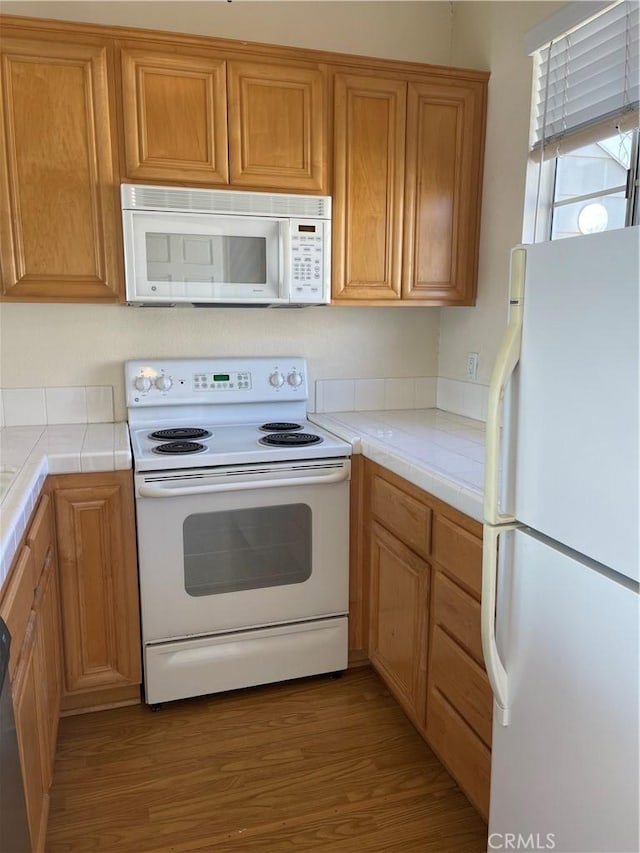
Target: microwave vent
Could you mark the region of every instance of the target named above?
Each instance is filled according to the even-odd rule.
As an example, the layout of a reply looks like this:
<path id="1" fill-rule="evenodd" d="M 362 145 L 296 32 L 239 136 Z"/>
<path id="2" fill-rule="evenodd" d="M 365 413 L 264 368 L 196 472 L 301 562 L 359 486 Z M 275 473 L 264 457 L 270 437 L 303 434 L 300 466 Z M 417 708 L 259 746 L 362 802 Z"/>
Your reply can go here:
<path id="1" fill-rule="evenodd" d="M 284 194 L 254 193 L 231 190 L 219 190 L 123 184 L 121 188 L 122 208 L 133 210 L 175 211 L 195 213 L 330 219 L 331 215 L 331 198 L 327 196 L 315 196 Z"/>

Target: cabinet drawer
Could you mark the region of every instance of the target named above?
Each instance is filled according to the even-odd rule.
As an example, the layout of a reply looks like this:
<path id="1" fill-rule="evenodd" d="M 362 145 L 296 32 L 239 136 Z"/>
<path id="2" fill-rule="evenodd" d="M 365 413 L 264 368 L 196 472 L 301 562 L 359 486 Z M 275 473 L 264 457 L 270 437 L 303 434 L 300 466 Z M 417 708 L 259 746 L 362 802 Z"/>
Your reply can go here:
<path id="1" fill-rule="evenodd" d="M 489 750 L 437 689 L 430 689 L 428 695 L 426 735 L 429 743 L 483 817 L 488 819 L 489 803 L 491 754 Z"/>
<path id="2" fill-rule="evenodd" d="M 434 574 L 433 597 L 434 595 L 433 614 L 434 624 L 445 628 L 472 656 L 479 665 L 484 666 L 481 633 L 481 607 L 479 602 L 455 583 L 443 571 L 437 570 Z"/>
<path id="3" fill-rule="evenodd" d="M 436 626 L 433 631 L 429 677 L 430 685 L 441 692 L 488 747 L 491 743 L 492 723 L 492 692 L 485 672 L 461 647 L 440 628 Z"/>
<path id="4" fill-rule="evenodd" d="M 52 524 L 51 501 L 47 495 L 42 495 L 26 537 L 26 541 L 33 554 L 33 588 L 36 589 L 40 579 L 41 573 L 46 561 L 47 554 L 52 543 Z"/>
<path id="5" fill-rule="evenodd" d="M 403 542 L 415 551 L 425 557 L 429 556 L 431 545 L 431 509 L 382 478 L 375 476 L 372 483 L 371 509 L 374 516 Z"/>
<path id="6" fill-rule="evenodd" d="M 434 525 L 434 540 L 433 547 L 435 560 L 462 585 L 479 599 L 481 595 L 482 565 L 482 540 L 467 531 L 444 516 L 437 515 Z"/>
<path id="7" fill-rule="evenodd" d="M 9 665 L 10 678 L 13 678 L 19 658 L 31 612 L 34 597 L 33 580 L 33 556 L 29 547 L 24 546 L 20 552 L 15 563 L 7 591 L 3 599 L 0 614 L 5 621 L 11 634 L 11 649 Z"/>

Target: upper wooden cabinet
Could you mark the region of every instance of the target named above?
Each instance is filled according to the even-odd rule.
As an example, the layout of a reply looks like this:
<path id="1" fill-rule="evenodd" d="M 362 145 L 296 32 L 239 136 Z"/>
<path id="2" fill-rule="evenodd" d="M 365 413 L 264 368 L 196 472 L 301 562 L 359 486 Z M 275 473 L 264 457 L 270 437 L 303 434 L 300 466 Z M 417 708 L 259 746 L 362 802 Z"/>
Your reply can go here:
<path id="1" fill-rule="evenodd" d="M 456 85 L 444 82 L 413 83 L 408 84 L 406 167 L 402 291 L 402 299 L 427 300 L 433 304 L 472 304 L 475 299 L 484 131 L 484 88 L 481 84 Z"/>
<path id="2" fill-rule="evenodd" d="M 332 301 L 338 304 L 398 306 L 419 305 L 471 305 L 475 302 L 486 101 L 487 73 L 186 35 L 3 16 L 0 178 L 1 294 L 5 300 L 124 301 L 123 262 L 119 184 L 131 182 L 333 195 Z"/>
<path id="3" fill-rule="evenodd" d="M 228 67 L 228 95 L 230 180 L 232 185 L 308 191 L 317 193 L 326 191 L 325 74 L 319 67 L 231 61 Z"/>
<path id="4" fill-rule="evenodd" d="M 402 221 L 406 110 L 406 83 L 397 79 L 338 74 L 335 80 L 333 236 L 333 299 L 398 301 L 401 285 Z"/>
<path id="5" fill-rule="evenodd" d="M 122 76 L 122 100 L 126 169 L 127 176 L 132 179 L 157 180 L 219 184 L 228 183 L 226 93 L 226 64 L 223 60 L 202 56 L 160 52 L 138 48 L 124 48 L 121 52 Z"/>
<path id="6" fill-rule="evenodd" d="M 455 77 L 412 80 L 338 73 L 335 78 L 334 144 L 335 148 L 333 298 L 336 302 L 376 304 L 470 305 L 475 301 L 486 82 Z"/>
<path id="7" fill-rule="evenodd" d="M 206 53 L 161 52 L 140 47 L 124 46 L 121 51 L 123 117 L 126 173 L 128 179 L 274 189 L 280 191 L 324 192 L 327 188 L 326 114 L 325 103 L 326 74 L 320 67 L 303 63 L 293 64 L 261 63 L 226 59 Z"/>
<path id="8" fill-rule="evenodd" d="M 117 301 L 121 290 L 121 244 L 119 233 L 118 170 L 110 111 L 108 82 L 109 46 L 95 42 L 35 40 L 5 35 L 2 41 L 2 149 L 0 161 L 0 180 L 2 296 L 18 300 Z"/>

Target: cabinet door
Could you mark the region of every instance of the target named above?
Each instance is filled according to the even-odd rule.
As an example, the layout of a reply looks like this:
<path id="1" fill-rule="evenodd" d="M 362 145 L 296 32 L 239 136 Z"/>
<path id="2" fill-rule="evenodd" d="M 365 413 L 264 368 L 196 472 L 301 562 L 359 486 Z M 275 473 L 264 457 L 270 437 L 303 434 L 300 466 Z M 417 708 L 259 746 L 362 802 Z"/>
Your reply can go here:
<path id="1" fill-rule="evenodd" d="M 472 305 L 475 301 L 484 129 L 484 84 L 466 86 L 440 83 L 412 83 L 408 85 L 407 108 L 407 142 L 402 299 L 428 300 L 432 304 Z"/>
<path id="2" fill-rule="evenodd" d="M 333 267 L 333 285 L 332 296 L 334 300 L 382 300 L 397 301 L 400 297 L 405 137 L 406 83 L 393 79 L 337 74 L 335 80 L 334 146 Z"/>
<path id="3" fill-rule="evenodd" d="M 187 56 L 176 53 L 169 54 L 134 48 L 121 50 L 123 112 L 126 166 L 126 174 L 130 179 L 190 182 L 201 184 L 228 184 L 227 149 L 226 88 L 225 61 L 203 56 Z"/>
<path id="4" fill-rule="evenodd" d="M 373 522 L 371 536 L 370 620 L 369 657 L 408 714 L 420 729 L 424 729 L 425 720 L 428 607 L 429 587 L 429 565 L 378 524 Z"/>
<path id="5" fill-rule="evenodd" d="M 140 683 L 140 649 L 138 599 L 131 473 L 125 471 L 96 475 L 68 475 L 56 479 L 54 497 L 58 540 L 65 688 L 66 694 Z"/>
<path id="6" fill-rule="evenodd" d="M 230 180 L 232 185 L 273 188 L 279 190 L 300 190 L 308 192 L 326 192 L 326 155 L 325 74 L 320 68 L 230 61 L 228 65 L 228 99 Z"/>
<path id="7" fill-rule="evenodd" d="M 51 550 L 44 568 L 37 603 L 37 636 L 40 686 L 43 708 L 43 781 L 47 791 L 52 781 L 60 707 L 62 684 L 62 667 L 58 581 L 56 568 L 54 551 Z"/>
<path id="8" fill-rule="evenodd" d="M 42 700 L 42 684 L 40 678 L 41 669 L 38 659 L 38 645 L 36 641 L 36 621 L 33 613 L 21 662 L 13 687 L 13 700 L 17 733 L 32 851 L 44 850 L 44 839 L 48 809 L 48 785 L 44 784 L 46 761 L 44 745 L 46 741 L 44 734 L 44 708 Z"/>
<path id="9" fill-rule="evenodd" d="M 120 214 L 117 187 L 117 167 L 107 88 L 108 48 L 100 45 L 29 40 L 7 37 L 2 43 L 2 136 L 6 148 L 0 159 L 0 181 L 2 289 L 5 298 L 18 300 L 117 301 L 121 291 L 121 261 Z"/>

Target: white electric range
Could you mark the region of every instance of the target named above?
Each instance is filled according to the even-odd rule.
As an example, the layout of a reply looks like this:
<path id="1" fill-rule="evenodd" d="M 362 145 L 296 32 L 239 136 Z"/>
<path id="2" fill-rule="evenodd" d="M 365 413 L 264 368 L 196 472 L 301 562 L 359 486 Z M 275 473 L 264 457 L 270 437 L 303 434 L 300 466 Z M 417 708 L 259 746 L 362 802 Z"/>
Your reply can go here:
<path id="1" fill-rule="evenodd" d="M 146 701 L 151 704 L 346 668 L 347 658 L 350 445 L 310 423 L 306 417 L 308 390 L 306 363 L 299 357 L 167 360 L 127 361 L 125 368 L 126 397 L 134 464 Z"/>

